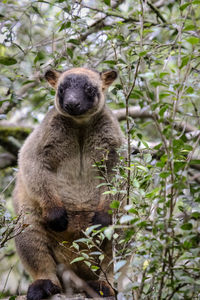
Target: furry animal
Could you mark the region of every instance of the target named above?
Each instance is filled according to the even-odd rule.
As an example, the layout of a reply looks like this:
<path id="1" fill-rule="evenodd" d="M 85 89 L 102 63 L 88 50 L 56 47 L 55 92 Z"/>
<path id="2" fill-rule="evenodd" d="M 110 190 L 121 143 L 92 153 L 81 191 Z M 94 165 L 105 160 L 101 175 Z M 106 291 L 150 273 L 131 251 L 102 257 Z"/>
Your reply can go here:
<path id="1" fill-rule="evenodd" d="M 112 176 L 112 170 L 118 160 L 117 149 L 123 144 L 123 136 L 117 121 L 105 103 L 105 91 L 116 78 L 118 74 L 112 70 L 100 73 L 96 71 L 84 68 L 72 68 L 62 73 L 52 70 L 47 71 L 45 78 L 56 91 L 55 102 L 55 107 L 48 112 L 40 126 L 32 132 L 25 142 L 19 154 L 19 170 L 13 197 L 16 214 L 22 214 L 25 224 L 29 225 L 16 239 L 16 245 L 17 251 L 25 268 L 35 281 L 28 287 L 27 300 L 39 300 L 60 292 L 62 284 L 57 275 L 57 266 L 61 263 L 85 280 L 92 286 L 98 287 L 97 290 L 102 289 L 102 283 L 98 282 L 96 275 L 82 262 L 75 264 L 69 264 L 77 256 L 72 252 L 70 247 L 73 241 L 81 236 L 81 231 L 94 224 L 108 225 L 111 221 L 108 211 L 110 200 L 108 195 L 103 195 L 104 187 L 96 188 L 102 182 L 99 169 L 94 167 L 95 162 L 104 161 L 107 176 Z M 103 246 L 107 255 L 103 263 L 107 265 L 111 258 L 111 246 L 109 241 Z M 105 285 L 105 292 L 112 293 Z M 63 247 L 62 240 L 67 242 Z"/>

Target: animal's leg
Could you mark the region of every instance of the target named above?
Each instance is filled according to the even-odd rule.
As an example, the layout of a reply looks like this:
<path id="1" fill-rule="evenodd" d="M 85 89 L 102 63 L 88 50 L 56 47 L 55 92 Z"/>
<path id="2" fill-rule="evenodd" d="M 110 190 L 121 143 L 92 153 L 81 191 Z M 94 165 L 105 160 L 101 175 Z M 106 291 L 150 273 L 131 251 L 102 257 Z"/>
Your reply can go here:
<path id="1" fill-rule="evenodd" d="M 29 227 L 15 239 L 17 251 L 26 269 L 35 280 L 29 287 L 27 295 L 27 300 L 38 300 L 46 298 L 52 295 L 60 292 L 61 286 L 58 278 L 56 272 L 56 263 L 53 256 L 53 251 L 51 250 L 51 246 L 52 242 L 48 238 L 43 228 L 39 226 L 29 225 Z"/>

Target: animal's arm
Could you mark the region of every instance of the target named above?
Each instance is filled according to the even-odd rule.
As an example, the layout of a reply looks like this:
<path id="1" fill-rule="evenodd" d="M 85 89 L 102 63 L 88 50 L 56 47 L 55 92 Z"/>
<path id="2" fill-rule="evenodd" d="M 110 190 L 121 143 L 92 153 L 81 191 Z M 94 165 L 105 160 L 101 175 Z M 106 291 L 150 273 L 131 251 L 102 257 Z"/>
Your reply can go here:
<path id="1" fill-rule="evenodd" d="M 23 183 L 30 198 L 34 200 L 41 207 L 42 211 L 42 215 L 45 221 L 52 230 L 58 231 L 62 231 L 66 229 L 67 225 L 67 214 L 62 202 L 62 199 L 60 199 L 57 186 L 57 169 L 60 159 L 61 159 L 57 153 L 55 146 L 49 143 L 39 149 L 33 145 L 33 149 L 30 149 L 30 143 L 27 150 L 26 144 L 20 156 L 20 172 L 22 179 Z"/>

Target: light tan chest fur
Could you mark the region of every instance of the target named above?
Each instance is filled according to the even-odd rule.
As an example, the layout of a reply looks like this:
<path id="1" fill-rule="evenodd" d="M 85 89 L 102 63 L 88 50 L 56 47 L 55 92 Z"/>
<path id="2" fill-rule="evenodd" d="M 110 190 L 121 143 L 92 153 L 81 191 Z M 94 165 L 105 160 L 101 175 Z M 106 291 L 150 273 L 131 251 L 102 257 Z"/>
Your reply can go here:
<path id="1" fill-rule="evenodd" d="M 93 165 L 92 159 L 86 155 L 78 153 L 74 158 L 69 160 L 65 159 L 59 167 L 57 171 L 57 179 L 58 193 L 64 204 L 66 204 L 68 210 L 81 210 L 90 211 L 94 209 L 94 205 L 97 206 L 100 199 L 100 190 L 96 187 L 100 182 L 98 178 L 98 174 L 97 170 Z"/>

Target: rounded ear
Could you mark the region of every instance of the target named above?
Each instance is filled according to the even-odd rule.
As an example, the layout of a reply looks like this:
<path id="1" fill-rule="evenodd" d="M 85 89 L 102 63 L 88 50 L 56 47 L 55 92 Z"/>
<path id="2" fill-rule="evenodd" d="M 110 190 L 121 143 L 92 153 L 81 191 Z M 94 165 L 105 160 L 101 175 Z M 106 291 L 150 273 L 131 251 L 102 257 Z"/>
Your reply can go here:
<path id="1" fill-rule="evenodd" d="M 105 89 L 109 87 L 117 77 L 117 72 L 114 70 L 106 70 L 108 71 L 104 71 L 100 73 L 100 76 L 103 83 L 103 89 Z"/>
<path id="2" fill-rule="evenodd" d="M 48 70 L 47 70 L 44 76 L 45 78 L 52 87 L 55 88 L 57 87 L 57 83 L 59 78 L 61 74 L 62 73 L 55 70 L 50 69 Z"/>

